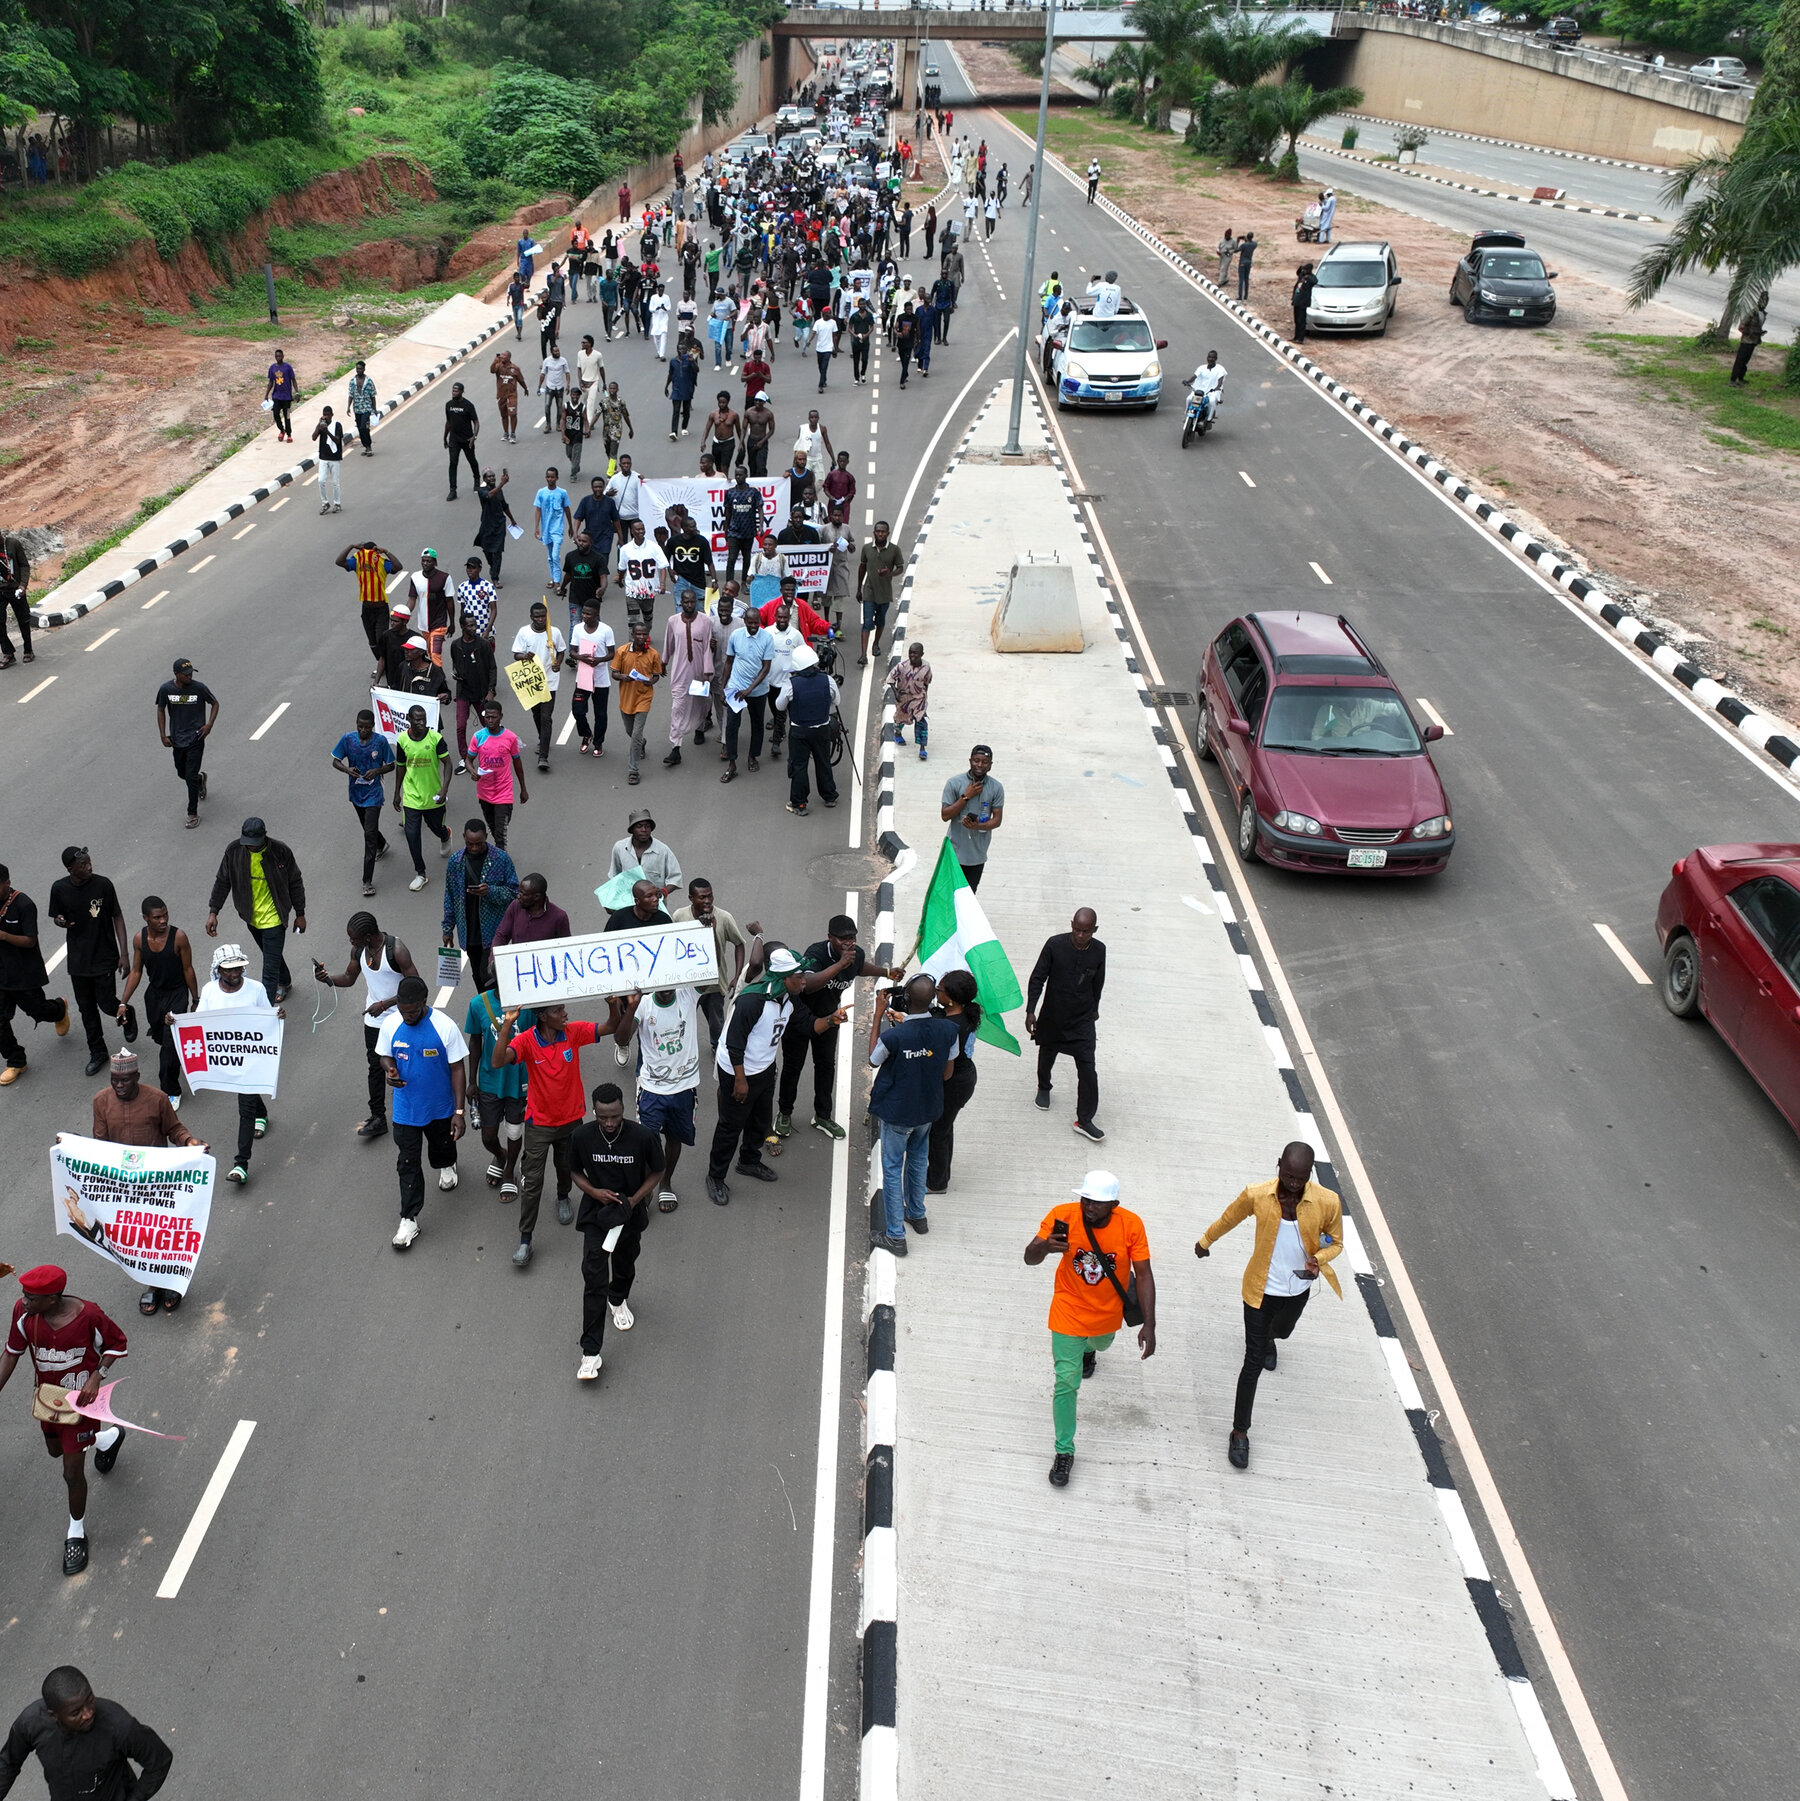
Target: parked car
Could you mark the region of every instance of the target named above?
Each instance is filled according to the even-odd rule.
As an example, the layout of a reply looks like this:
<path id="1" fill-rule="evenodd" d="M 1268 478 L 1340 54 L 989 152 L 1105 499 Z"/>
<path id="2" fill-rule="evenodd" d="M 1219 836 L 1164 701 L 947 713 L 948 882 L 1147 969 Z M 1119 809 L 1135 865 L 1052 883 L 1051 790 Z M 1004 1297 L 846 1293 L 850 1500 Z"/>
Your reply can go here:
<path id="1" fill-rule="evenodd" d="M 1345 242 L 1331 245 L 1315 268 L 1316 284 L 1306 319 L 1309 330 L 1383 335 L 1397 304 L 1397 291 L 1402 282 L 1391 245 L 1386 242 Z"/>
<path id="2" fill-rule="evenodd" d="M 1577 44 L 1582 38 L 1582 29 L 1578 20 L 1572 16 L 1560 15 L 1550 19 L 1537 31 L 1536 36 L 1553 44 Z"/>
<path id="3" fill-rule="evenodd" d="M 1232 620 L 1209 646 L 1198 680 L 1197 740 L 1202 756 L 1220 763 L 1237 812 L 1236 844 L 1241 857 L 1298 871 L 1340 873 L 1366 871 L 1395 876 L 1442 872 L 1455 843 L 1449 803 L 1426 746 L 1444 735 L 1437 723 L 1420 728 L 1379 658 L 1342 615 L 1284 611 L 1254 613 Z"/>
<path id="4" fill-rule="evenodd" d="M 1506 16 L 1501 8 L 1494 6 L 1485 6 L 1471 16 L 1476 24 L 1493 26 L 1503 23 Z"/>
<path id="5" fill-rule="evenodd" d="M 1664 951 L 1660 990 L 1666 1008 L 1680 1018 L 1703 1013 L 1794 1128 L 1800 1132 L 1800 844 L 1740 843 L 1700 847 L 1676 862 L 1658 907 L 1656 930 Z"/>
<path id="6" fill-rule="evenodd" d="M 1463 306 L 1465 319 L 1472 323 L 1483 320 L 1516 321 L 1529 325 L 1547 325 L 1555 317 L 1556 301 L 1552 284 L 1558 272 L 1546 270 L 1541 256 L 1527 246 L 1522 236 L 1510 231 L 1487 231 L 1474 234 L 1469 252 L 1458 262 L 1449 290 L 1450 303 Z"/>
<path id="7" fill-rule="evenodd" d="M 1167 346 L 1167 340 L 1155 339 L 1145 317 L 1127 297 L 1118 314 L 1095 318 L 1092 298 L 1080 297 L 1066 333 L 1052 332 L 1051 368 L 1058 410 L 1084 406 L 1132 406 L 1154 411 L 1160 400 L 1162 375 L 1158 353 Z"/>
<path id="8" fill-rule="evenodd" d="M 1744 87 L 1752 85 L 1746 65 L 1738 58 L 1730 56 L 1713 56 L 1693 65 L 1687 72 L 1690 81 L 1707 85 L 1730 87 Z"/>

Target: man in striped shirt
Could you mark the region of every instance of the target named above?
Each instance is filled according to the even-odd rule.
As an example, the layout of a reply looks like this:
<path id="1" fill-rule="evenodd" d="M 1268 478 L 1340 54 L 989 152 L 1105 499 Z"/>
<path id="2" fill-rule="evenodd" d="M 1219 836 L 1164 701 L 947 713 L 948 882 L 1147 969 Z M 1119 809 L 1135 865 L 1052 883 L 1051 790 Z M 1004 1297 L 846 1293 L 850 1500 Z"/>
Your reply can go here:
<path id="1" fill-rule="evenodd" d="M 403 566 L 390 552 L 370 540 L 358 545 L 349 545 L 333 564 L 353 573 L 357 579 L 363 628 L 371 649 L 378 657 L 381 653 L 380 641 L 388 626 L 387 578 L 401 573 Z"/>

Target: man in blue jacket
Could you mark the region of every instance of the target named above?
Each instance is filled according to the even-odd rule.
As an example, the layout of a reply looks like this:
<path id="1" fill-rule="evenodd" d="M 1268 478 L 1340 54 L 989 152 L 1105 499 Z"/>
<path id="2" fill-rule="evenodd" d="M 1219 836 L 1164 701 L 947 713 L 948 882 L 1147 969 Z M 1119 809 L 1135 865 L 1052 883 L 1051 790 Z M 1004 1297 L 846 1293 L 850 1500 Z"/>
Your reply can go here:
<path id="1" fill-rule="evenodd" d="M 442 924 L 442 946 L 449 950 L 459 943 L 468 957 L 477 993 L 489 986 L 491 945 L 502 917 L 519 892 L 517 871 L 506 849 L 490 842 L 485 821 L 476 817 L 465 822 L 462 846 L 452 854 L 446 867 Z"/>

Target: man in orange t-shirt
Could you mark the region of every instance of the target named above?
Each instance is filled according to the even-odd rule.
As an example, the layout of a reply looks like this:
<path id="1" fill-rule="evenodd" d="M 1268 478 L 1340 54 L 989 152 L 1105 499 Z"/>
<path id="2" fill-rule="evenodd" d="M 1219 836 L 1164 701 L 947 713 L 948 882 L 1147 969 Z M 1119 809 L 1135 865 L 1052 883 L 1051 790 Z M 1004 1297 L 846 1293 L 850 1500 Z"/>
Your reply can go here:
<path id="1" fill-rule="evenodd" d="M 1124 1320 L 1125 1297 L 1134 1278 L 1143 1319 L 1137 1335 L 1143 1359 L 1155 1354 L 1155 1289 L 1147 1240 L 1141 1218 L 1119 1206 L 1120 1180 L 1107 1170 L 1091 1170 L 1075 1193 L 1078 1200 L 1052 1208 L 1024 1252 L 1025 1264 L 1036 1267 L 1053 1254 L 1059 1258 L 1049 1316 L 1055 1377 L 1052 1407 L 1056 1443 L 1049 1479 L 1054 1486 L 1066 1486 L 1073 1466 L 1079 1382 L 1095 1373 L 1098 1354 L 1109 1346 Z"/>

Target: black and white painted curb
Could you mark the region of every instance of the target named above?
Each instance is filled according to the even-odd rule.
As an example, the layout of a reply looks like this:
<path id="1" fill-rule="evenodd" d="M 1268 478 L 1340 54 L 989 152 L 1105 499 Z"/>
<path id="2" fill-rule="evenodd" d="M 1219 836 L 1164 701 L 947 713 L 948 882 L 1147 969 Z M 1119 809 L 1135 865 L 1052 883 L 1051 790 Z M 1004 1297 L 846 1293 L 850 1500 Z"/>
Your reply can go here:
<path id="1" fill-rule="evenodd" d="M 861 1630 L 862 1730 L 859 1801 L 893 1801 L 898 1792 L 897 1681 L 897 1540 L 894 1515 L 895 1428 L 897 1405 L 895 1284 L 897 1259 L 878 1241 L 870 1251 L 865 1299 L 867 1323 L 866 1452 Z M 906 642 L 915 571 L 949 479 L 959 465 L 970 439 L 1001 391 L 996 388 L 976 414 L 944 468 L 916 533 L 896 605 L 887 671 L 898 666 Z M 877 803 L 878 841 L 882 854 L 896 865 L 909 849 L 894 827 L 895 751 L 895 701 L 883 700 Z M 896 962 L 894 881 L 890 878 L 877 887 L 874 960 L 890 967 Z M 866 1200 L 871 1209 L 881 1186 L 879 1143 L 872 1147 Z"/>
<path id="2" fill-rule="evenodd" d="M 1139 220 L 1102 195 L 1096 202 L 1188 280 L 1438 486 L 1542 576 L 1563 590 L 1625 643 L 1640 652 L 1657 670 L 1689 691 L 1696 701 L 1732 726 L 1737 735 L 1791 772 L 1800 761 L 1800 730 L 1777 716 L 1765 713 L 1706 674 L 1627 609 L 1607 597 L 1605 589 L 1530 537 L 1526 530 L 1407 435 L 1226 292 Z"/>
<path id="3" fill-rule="evenodd" d="M 1346 1206 L 1344 1252 L 1376 1332 L 1393 1384 L 1419 1449 L 1426 1478 L 1457 1555 L 1467 1588 L 1550 1801 L 1575 1801 L 1576 1796 L 1518 1646 L 1509 1614 L 1500 1600 L 1466 1510 L 1383 1296 L 1384 1279 L 1374 1271 L 1351 1212 Z M 1295 1136 L 1315 1146 L 1320 1182 L 1342 1194 L 1342 1185 L 1307 1097 L 1287 1039 L 1263 983 L 1201 819 L 1190 804 L 1175 754 L 1176 734 L 1143 675 L 1119 600 L 1088 530 L 1066 468 L 1046 426 L 1051 455 L 1096 580 L 1103 591 L 1111 623 L 1208 884 L 1211 895 L 1294 1112 Z M 1028 397 L 1043 426 L 1043 411 L 1035 391 Z"/>
<path id="4" fill-rule="evenodd" d="M 1666 166 L 1645 164 L 1586 153 L 1579 153 L 1555 148 L 1434 127 L 1429 127 L 1429 136 L 1485 144 L 1569 160 L 1667 176 L 1675 172 Z M 1366 114 L 1355 114 L 1354 119 L 1399 129 L 1412 122 L 1399 121 Z"/>
<path id="5" fill-rule="evenodd" d="M 1486 188 L 1425 172 L 1413 167 L 1376 162 L 1372 157 L 1307 138 L 1304 147 L 1314 152 L 1368 167 L 1483 197 L 1543 208 L 1639 222 L 1663 223 L 1657 215 L 1601 207 Z"/>
<path id="6" fill-rule="evenodd" d="M 71 624 L 202 542 L 276 492 L 299 481 L 317 466 L 317 458 L 308 456 L 264 484 L 257 487 L 143 559 L 122 576 L 109 581 L 77 599 L 50 606 L 60 589 L 47 596 L 33 614 L 34 625 L 40 629 L 53 629 Z M 485 344 L 511 322 L 510 314 L 501 314 L 491 326 L 379 407 L 372 417 L 372 428 Z"/>

